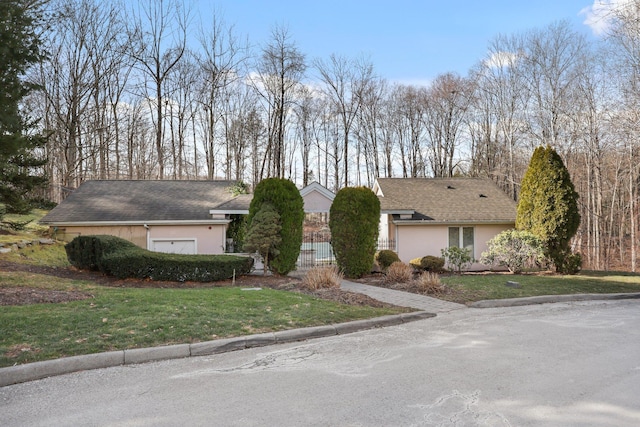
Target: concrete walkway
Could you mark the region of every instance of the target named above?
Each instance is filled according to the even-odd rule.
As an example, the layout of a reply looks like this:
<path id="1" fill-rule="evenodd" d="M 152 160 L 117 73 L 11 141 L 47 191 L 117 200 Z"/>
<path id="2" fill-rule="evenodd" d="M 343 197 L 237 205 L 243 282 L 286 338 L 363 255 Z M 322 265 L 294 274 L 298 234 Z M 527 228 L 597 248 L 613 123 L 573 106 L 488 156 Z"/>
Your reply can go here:
<path id="1" fill-rule="evenodd" d="M 343 280 L 341 283 L 341 289 L 352 292 L 364 294 L 380 301 L 403 307 L 409 307 L 433 313 L 449 312 L 455 310 L 466 308 L 466 305 L 441 300 L 423 295 L 374 286 Z"/>

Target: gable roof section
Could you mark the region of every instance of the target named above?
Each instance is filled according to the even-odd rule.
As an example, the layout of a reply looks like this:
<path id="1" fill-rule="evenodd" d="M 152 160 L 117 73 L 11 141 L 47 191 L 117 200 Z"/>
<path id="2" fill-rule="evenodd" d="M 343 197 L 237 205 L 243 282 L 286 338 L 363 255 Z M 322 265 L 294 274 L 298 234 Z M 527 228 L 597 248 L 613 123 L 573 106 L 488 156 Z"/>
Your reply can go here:
<path id="1" fill-rule="evenodd" d="M 329 200 L 333 201 L 335 197 L 335 194 L 322 185 L 315 181 L 300 190 L 300 194 L 303 198 L 307 195 L 313 192 L 317 192 L 322 195 Z"/>
<path id="2" fill-rule="evenodd" d="M 514 223 L 516 215 L 516 203 L 489 179 L 479 178 L 379 178 L 374 187 L 380 199 L 382 213 L 394 214 L 394 223 L 423 223 L 427 221 L 435 223 Z M 410 218 L 403 219 L 406 214 L 411 214 Z"/>
<path id="3" fill-rule="evenodd" d="M 85 182 L 39 222 L 53 225 L 79 223 L 89 224 L 100 223 L 119 223 L 140 224 L 145 223 L 198 222 L 215 223 L 221 220 L 213 220 L 209 211 L 236 199 L 229 190 L 236 181 L 212 181 L 128 180 L 98 180 Z"/>
<path id="4" fill-rule="evenodd" d="M 331 204 L 335 198 L 335 194 L 320 184 L 315 181 L 300 190 L 300 194 L 303 199 L 305 213 L 320 213 L 329 212 Z"/>
<path id="5" fill-rule="evenodd" d="M 251 194 L 241 194 L 227 201 L 220 204 L 214 208 L 210 209 L 209 213 L 213 215 L 214 214 L 248 214 L 250 205 L 253 195 Z"/>

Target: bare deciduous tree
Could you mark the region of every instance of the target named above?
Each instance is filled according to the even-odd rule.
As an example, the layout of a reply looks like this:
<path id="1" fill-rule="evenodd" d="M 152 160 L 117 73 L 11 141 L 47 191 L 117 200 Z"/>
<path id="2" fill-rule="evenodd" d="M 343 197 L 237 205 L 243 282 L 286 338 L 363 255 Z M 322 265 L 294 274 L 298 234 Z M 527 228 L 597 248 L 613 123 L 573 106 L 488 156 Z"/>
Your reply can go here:
<path id="1" fill-rule="evenodd" d="M 130 56 L 135 60 L 140 69 L 148 78 L 149 85 L 145 84 L 142 89 L 149 99 L 153 98 L 152 104 L 155 110 L 155 143 L 158 165 L 158 177 L 163 180 L 165 171 L 164 122 L 164 109 L 168 101 L 165 97 L 164 91 L 164 83 L 168 76 L 183 57 L 186 49 L 186 39 L 189 17 L 189 13 L 178 0 L 150 0 L 139 9 L 130 10 L 132 23 L 128 30 L 131 42 Z"/>
<path id="2" fill-rule="evenodd" d="M 226 109 L 227 95 L 228 91 L 238 90 L 242 92 L 241 85 L 232 88 L 243 76 L 244 70 L 249 53 L 248 42 L 239 38 L 236 34 L 233 26 L 227 25 L 215 12 L 210 21 L 210 30 L 201 29 L 199 38 L 201 47 L 199 57 L 199 67 L 201 75 L 199 81 L 199 104 L 204 110 L 202 115 L 204 120 L 204 137 L 202 143 L 206 158 L 207 178 L 214 179 L 216 171 L 216 154 L 219 150 L 218 146 L 224 146 L 224 141 L 218 142 L 218 122 Z"/>
<path id="3" fill-rule="evenodd" d="M 425 112 L 426 127 L 429 140 L 428 144 L 430 155 L 431 170 L 434 177 L 449 177 L 453 176 L 459 161 L 456 157 L 457 151 L 459 147 L 463 123 L 470 103 L 471 84 L 468 80 L 454 74 L 449 73 L 437 77 L 429 89 L 427 95 L 427 106 Z"/>
<path id="4" fill-rule="evenodd" d="M 266 105 L 268 118 L 267 125 L 268 140 L 266 152 L 260 176 L 264 177 L 264 167 L 268 166 L 268 176 L 285 177 L 285 167 L 286 151 L 285 141 L 287 116 L 294 101 L 296 92 L 306 69 L 305 58 L 292 40 L 288 28 L 281 26 L 275 26 L 272 31 L 270 41 L 263 47 L 258 65 L 258 73 L 252 83 Z"/>
<path id="5" fill-rule="evenodd" d="M 349 185 L 349 156 L 350 134 L 355 120 L 362 104 L 363 94 L 373 77 L 373 65 L 365 60 L 352 60 L 332 54 L 328 62 L 318 59 L 313 62 L 325 87 L 325 93 L 332 102 L 334 111 L 341 120 L 342 132 L 342 158 L 344 163 L 343 168 L 343 183 L 345 187 Z"/>

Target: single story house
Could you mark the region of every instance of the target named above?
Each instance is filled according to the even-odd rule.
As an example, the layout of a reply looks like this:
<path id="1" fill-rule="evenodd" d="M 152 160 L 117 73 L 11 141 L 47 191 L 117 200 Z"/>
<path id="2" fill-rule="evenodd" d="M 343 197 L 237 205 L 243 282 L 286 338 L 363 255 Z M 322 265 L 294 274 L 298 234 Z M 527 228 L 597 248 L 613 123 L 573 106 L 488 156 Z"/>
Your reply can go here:
<path id="1" fill-rule="evenodd" d="M 429 255 L 441 257 L 441 250 L 453 246 L 470 248 L 474 260 L 480 259 L 482 252 L 487 251 L 487 242 L 502 231 L 515 227 L 516 203 L 489 179 L 479 178 L 380 178 L 374 183 L 373 191 L 379 198 L 381 205 L 380 238 L 395 241 L 395 249 L 402 262 L 408 262 L 412 259 Z M 469 270 L 482 270 L 489 267 L 475 262 Z"/>
<path id="2" fill-rule="evenodd" d="M 102 234 L 118 236 L 146 249 L 159 252 L 194 254 L 222 254 L 234 243 L 226 239 L 226 232 L 233 215 L 248 215 L 252 194 L 233 195 L 233 189 L 237 187 L 237 181 L 167 180 L 97 180 L 84 182 L 61 203 L 40 220 L 54 230 L 56 238 L 68 241 L 79 235 L 93 235 Z M 335 195 L 320 184 L 315 182 L 300 190 L 306 213 L 327 214 Z"/>
<path id="3" fill-rule="evenodd" d="M 304 204 L 304 209 L 305 213 L 325 214 L 328 213 L 335 197 L 335 194 L 320 184 L 315 181 L 300 190 L 300 195 L 302 196 Z"/>
<path id="4" fill-rule="evenodd" d="M 226 251 L 226 232 L 232 214 L 247 214 L 252 195 L 234 195 L 232 191 L 236 181 L 155 180 L 98 180 L 84 182 L 39 222 L 54 229 L 56 238 L 68 241 L 79 235 L 93 235 L 102 234 L 118 236 L 130 241 L 143 248 L 158 252 L 196 254 L 220 254 Z"/>

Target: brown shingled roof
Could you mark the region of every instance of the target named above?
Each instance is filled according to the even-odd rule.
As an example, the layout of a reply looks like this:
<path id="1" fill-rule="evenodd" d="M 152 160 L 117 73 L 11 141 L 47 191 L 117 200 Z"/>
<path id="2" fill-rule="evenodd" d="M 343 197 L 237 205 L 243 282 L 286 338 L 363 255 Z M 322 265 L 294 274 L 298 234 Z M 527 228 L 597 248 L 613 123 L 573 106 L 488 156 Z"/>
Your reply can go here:
<path id="1" fill-rule="evenodd" d="M 76 222 L 134 222 L 157 221 L 187 221 L 212 220 L 209 211 L 235 199 L 229 190 L 236 181 L 217 181 L 121 180 L 98 180 L 85 182 L 68 197 L 41 220 L 42 224 L 50 224 Z"/>
<path id="2" fill-rule="evenodd" d="M 377 182 L 379 189 L 382 193 L 380 199 L 382 211 L 388 213 L 398 213 L 406 211 L 413 211 L 412 220 L 417 221 L 424 220 L 438 222 L 515 222 L 516 212 L 516 203 L 489 179 L 479 178 L 379 178 Z"/>

